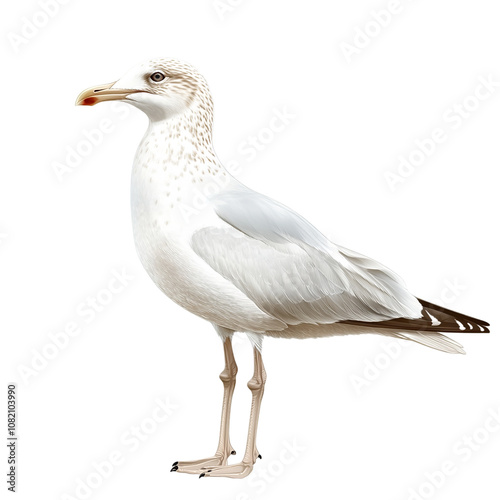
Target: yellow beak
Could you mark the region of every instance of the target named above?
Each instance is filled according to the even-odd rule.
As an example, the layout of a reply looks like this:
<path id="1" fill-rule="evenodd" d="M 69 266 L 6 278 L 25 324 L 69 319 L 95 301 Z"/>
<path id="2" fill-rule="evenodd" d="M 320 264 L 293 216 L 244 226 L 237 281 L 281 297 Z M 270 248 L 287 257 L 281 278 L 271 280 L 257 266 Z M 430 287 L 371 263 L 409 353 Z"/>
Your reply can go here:
<path id="1" fill-rule="evenodd" d="M 133 93 L 141 92 L 140 90 L 126 89 L 110 89 L 117 82 L 112 82 L 112 83 L 100 85 L 95 87 L 89 88 L 80 93 L 76 101 L 75 105 L 84 105 L 91 106 L 103 101 L 120 100 Z"/>

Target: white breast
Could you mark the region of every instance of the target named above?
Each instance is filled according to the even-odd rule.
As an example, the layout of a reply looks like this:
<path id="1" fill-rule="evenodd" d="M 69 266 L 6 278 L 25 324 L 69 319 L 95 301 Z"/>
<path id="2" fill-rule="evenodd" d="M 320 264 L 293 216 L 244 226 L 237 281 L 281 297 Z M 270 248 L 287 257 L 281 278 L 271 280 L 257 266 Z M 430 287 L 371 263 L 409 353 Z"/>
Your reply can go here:
<path id="1" fill-rule="evenodd" d="M 155 136 L 150 130 L 141 143 L 134 163 L 131 187 L 131 203 L 133 230 L 136 247 L 142 264 L 156 285 L 172 300 L 189 311 L 218 325 L 238 331 L 261 332 L 272 329 L 281 329 L 284 325 L 261 310 L 245 295 L 231 283 L 216 272 L 193 251 L 190 244 L 191 235 L 200 227 L 225 224 L 212 210 L 205 194 L 230 181 L 230 175 L 219 166 L 209 169 L 207 165 L 197 165 L 184 158 L 182 152 L 178 155 L 177 162 L 164 162 L 165 155 L 153 147 Z"/>

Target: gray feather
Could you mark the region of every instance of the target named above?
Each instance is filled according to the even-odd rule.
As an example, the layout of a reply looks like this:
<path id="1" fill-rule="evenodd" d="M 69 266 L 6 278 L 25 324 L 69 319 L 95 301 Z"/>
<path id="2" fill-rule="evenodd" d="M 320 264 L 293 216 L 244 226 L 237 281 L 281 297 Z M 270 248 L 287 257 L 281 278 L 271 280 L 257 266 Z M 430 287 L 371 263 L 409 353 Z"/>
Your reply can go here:
<path id="1" fill-rule="evenodd" d="M 246 294 L 259 308 L 290 325 L 303 323 L 326 324 L 346 320 L 381 321 L 394 318 L 416 318 L 421 316 L 422 307 L 416 298 L 409 293 L 399 277 L 375 261 L 349 250 L 336 246 L 309 222 L 287 207 L 267 197 L 242 187 L 222 194 L 213 199 L 216 214 L 229 225 L 221 227 L 206 227 L 194 232 L 191 242 L 194 251 L 214 269 Z"/>

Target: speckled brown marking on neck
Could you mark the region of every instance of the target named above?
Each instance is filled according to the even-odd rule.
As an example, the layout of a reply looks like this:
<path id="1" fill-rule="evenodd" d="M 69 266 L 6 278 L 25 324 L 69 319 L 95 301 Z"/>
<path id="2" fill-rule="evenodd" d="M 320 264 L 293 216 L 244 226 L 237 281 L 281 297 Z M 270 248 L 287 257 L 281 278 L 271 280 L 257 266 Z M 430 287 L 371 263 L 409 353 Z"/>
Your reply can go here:
<path id="1" fill-rule="evenodd" d="M 169 225 L 175 220 L 182 224 L 178 211 L 186 207 L 190 210 L 199 198 L 199 193 L 214 192 L 214 186 L 222 186 L 228 183 L 231 177 L 217 159 L 212 143 L 213 106 L 211 97 L 205 82 L 200 80 L 198 90 L 194 93 L 191 104 L 183 113 L 161 121 L 151 121 L 148 130 L 139 147 L 133 169 L 133 195 L 136 205 L 137 213 L 145 211 L 149 213 L 149 218 L 154 227 Z"/>

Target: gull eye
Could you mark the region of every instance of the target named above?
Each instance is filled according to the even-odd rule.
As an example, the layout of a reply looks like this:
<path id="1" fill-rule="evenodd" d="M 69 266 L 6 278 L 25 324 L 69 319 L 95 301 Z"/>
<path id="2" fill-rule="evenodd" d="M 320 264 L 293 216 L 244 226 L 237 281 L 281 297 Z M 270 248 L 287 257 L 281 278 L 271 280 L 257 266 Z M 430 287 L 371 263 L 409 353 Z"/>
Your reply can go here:
<path id="1" fill-rule="evenodd" d="M 159 72 L 155 72 L 150 75 L 150 80 L 157 83 L 162 81 L 165 79 L 165 75 L 163 73 Z"/>

